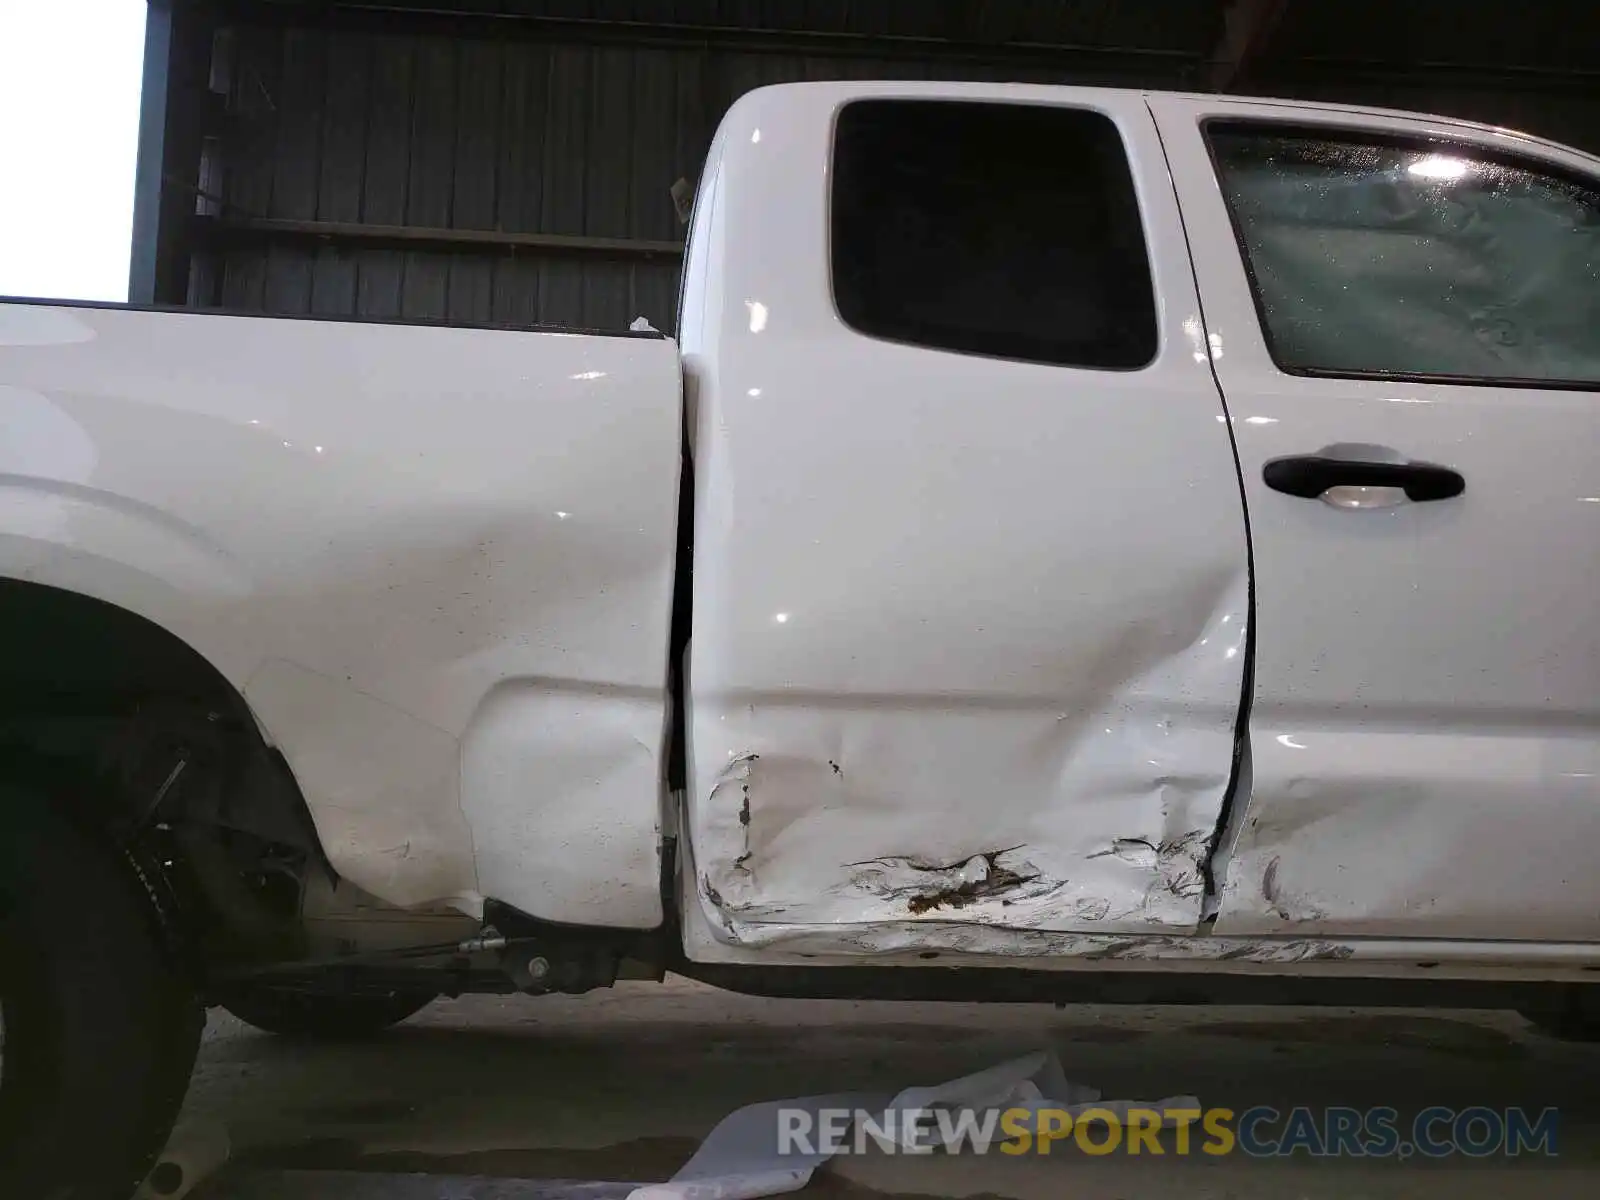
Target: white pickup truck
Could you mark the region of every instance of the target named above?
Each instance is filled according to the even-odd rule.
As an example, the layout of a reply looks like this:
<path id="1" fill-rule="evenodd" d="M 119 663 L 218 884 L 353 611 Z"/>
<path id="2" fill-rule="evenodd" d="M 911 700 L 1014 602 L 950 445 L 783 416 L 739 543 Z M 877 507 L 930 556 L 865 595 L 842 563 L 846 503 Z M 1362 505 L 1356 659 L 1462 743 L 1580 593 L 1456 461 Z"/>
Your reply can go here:
<path id="1" fill-rule="evenodd" d="M 0 306 L 0 995 L 6 1038 L 0 1094 L 6 1197 L 127 1192 L 171 1124 L 208 1002 L 271 1030 L 325 1033 L 379 1029 L 445 992 L 577 990 L 676 972 L 744 990 L 796 995 L 1501 1003 L 1573 1033 L 1594 1028 L 1600 936 L 1600 159 L 1502 130 L 1388 111 L 1114 90 L 902 82 L 802 84 L 750 93 L 725 118 L 703 172 L 691 225 L 677 338 L 369 324 L 22 302 Z"/>

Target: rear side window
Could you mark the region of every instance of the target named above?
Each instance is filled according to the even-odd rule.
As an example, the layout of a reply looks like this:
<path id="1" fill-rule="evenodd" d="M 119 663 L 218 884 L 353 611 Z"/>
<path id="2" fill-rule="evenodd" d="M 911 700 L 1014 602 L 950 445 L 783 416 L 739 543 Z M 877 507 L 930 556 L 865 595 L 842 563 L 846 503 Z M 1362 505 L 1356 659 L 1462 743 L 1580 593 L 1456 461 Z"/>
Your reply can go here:
<path id="1" fill-rule="evenodd" d="M 1600 194 L 1592 184 L 1519 162 L 1500 161 L 1463 146 L 1392 141 L 1342 134 L 1224 125 L 1207 129 L 1223 188 L 1247 261 L 1269 346 L 1278 366 L 1294 373 L 1454 379 L 1468 382 L 1592 387 L 1600 383 Z"/>
<path id="2" fill-rule="evenodd" d="M 1102 114 L 1069 108 L 893 99 L 850 103 L 839 114 L 835 138 L 831 254 L 835 305 L 846 324 L 868 336 L 958 352 L 1088 368 L 1135 369 L 1150 363 L 1157 348 L 1156 308 L 1140 214 L 1125 150 L 1113 122 Z"/>

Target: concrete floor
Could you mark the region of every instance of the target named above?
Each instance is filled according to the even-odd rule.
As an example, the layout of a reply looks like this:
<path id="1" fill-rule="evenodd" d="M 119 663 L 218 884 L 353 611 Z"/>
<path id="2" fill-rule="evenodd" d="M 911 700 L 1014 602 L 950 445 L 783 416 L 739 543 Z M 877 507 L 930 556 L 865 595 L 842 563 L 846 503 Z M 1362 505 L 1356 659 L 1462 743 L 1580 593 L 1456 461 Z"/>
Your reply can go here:
<path id="1" fill-rule="evenodd" d="M 865 1198 L 886 1195 L 1082 1200 L 1413 1197 L 1594 1196 L 1600 1193 L 1600 1047 L 1550 1041 L 1513 1014 L 1352 1010 L 1172 1009 L 771 1001 L 731 995 L 680 980 L 663 985 L 631 984 L 577 998 L 471 998 L 440 1002 L 381 1038 L 341 1046 L 297 1043 L 256 1033 L 219 1012 L 212 1016 L 184 1119 L 224 1122 L 234 1145 L 233 1170 L 280 1167 L 634 1181 L 666 1180 L 723 1115 L 746 1103 L 814 1093 L 935 1083 L 1037 1048 L 1055 1048 L 1069 1077 L 1099 1087 L 1109 1097 L 1154 1098 L 1192 1092 L 1207 1106 L 1390 1105 L 1406 1113 L 1430 1105 L 1560 1108 L 1557 1159 L 1341 1160 L 1087 1156 L 1063 1146 L 1049 1157 L 837 1158 L 802 1195 Z M 226 1200 L 247 1190 L 224 1173 L 206 1190 L 205 1200 Z"/>

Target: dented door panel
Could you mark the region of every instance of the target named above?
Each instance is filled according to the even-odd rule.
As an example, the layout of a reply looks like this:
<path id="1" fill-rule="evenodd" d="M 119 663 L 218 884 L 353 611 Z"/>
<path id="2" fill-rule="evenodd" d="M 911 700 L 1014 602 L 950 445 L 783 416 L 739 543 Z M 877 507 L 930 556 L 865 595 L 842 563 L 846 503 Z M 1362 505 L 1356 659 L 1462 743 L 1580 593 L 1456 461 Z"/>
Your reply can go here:
<path id="1" fill-rule="evenodd" d="M 1191 933 L 1202 917 L 1205 860 L 1228 790 L 1242 690 L 1248 613 L 1246 536 L 1230 441 L 1205 349 L 1177 215 L 1147 111 L 1137 94 L 917 83 L 818 85 L 773 101 L 755 92 L 729 113 L 709 162 L 687 269 L 689 281 L 710 280 L 681 328 L 696 475 L 695 562 L 689 700 L 690 775 L 686 809 L 694 901 L 721 943 L 750 946 L 800 939 L 817 952 L 860 953 L 863 930 L 877 930 L 879 951 L 940 946 L 951 953 L 1040 955 L 1042 931 Z M 1095 104 L 1116 118 L 1133 161 L 1160 303 L 1161 351 L 1143 371 L 1093 371 L 958 355 L 872 340 L 846 330 L 834 311 L 826 270 L 827 157 L 833 112 L 866 94 Z"/>
<path id="2" fill-rule="evenodd" d="M 1089 928 L 1112 931 L 1193 927 L 1204 886 L 1202 863 L 1228 773 L 1232 713 L 1211 712 L 1211 729 L 1181 729 L 1172 704 L 1137 700 L 1115 691 L 1108 697 L 1062 694 L 1049 709 L 1026 701 L 1013 708 L 937 700 L 921 706 L 885 698 L 821 701 L 745 695 L 717 704 L 715 720 L 696 725 L 699 744 L 734 754 L 711 780 L 694 828 L 707 900 L 735 923 L 851 922 L 896 919 L 1002 925 L 1014 929 Z"/>
<path id="3" fill-rule="evenodd" d="M 1257 625 L 1249 751 L 1254 779 L 1237 804 L 1236 839 L 1218 865 L 1218 935 L 1596 941 L 1600 878 L 1592 864 L 1600 827 L 1600 641 L 1594 598 L 1600 586 L 1600 398 L 1579 373 L 1558 387 L 1496 379 L 1491 365 L 1451 378 L 1287 372 L 1272 356 L 1201 125 L 1210 118 L 1255 123 L 1252 127 L 1387 146 L 1397 134 L 1413 160 L 1364 212 L 1415 221 L 1420 187 L 1446 187 L 1486 164 L 1517 164 L 1534 173 L 1600 181 L 1600 161 L 1545 142 L 1440 118 L 1229 99 L 1153 96 L 1192 242 L 1216 367 L 1233 415 L 1254 541 Z M 1454 260 L 1415 293 L 1413 328 L 1444 311 L 1429 349 L 1438 355 L 1480 336 L 1486 349 L 1560 344 L 1538 315 L 1563 302 L 1549 295 L 1507 296 L 1497 311 L 1473 309 L 1493 272 L 1457 276 L 1447 266 L 1488 242 L 1525 264 L 1583 255 L 1585 232 L 1552 222 L 1527 244 L 1508 237 L 1489 205 L 1475 212 L 1457 195 Z M 1350 446 L 1449 466 L 1465 478 L 1464 495 L 1361 512 L 1273 491 L 1262 480 L 1267 461 Z M 1394 277 L 1409 248 L 1391 232 L 1385 258 L 1348 252 L 1356 239 L 1322 227 L 1307 236 L 1304 262 L 1328 291 Z M 1349 315 L 1341 334 L 1362 347 L 1378 340 Z M 1551 228 L 1571 249 L 1551 248 Z M 1583 330 L 1581 309 L 1566 324 Z"/>

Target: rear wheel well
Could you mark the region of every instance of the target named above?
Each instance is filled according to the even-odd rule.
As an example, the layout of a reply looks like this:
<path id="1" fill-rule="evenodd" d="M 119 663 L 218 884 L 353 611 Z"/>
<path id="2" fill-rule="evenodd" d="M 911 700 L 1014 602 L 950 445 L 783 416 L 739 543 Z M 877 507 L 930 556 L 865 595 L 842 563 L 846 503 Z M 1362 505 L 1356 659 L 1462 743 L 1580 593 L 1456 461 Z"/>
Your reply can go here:
<path id="1" fill-rule="evenodd" d="M 61 805 L 79 828 L 113 841 L 147 874 L 160 874 L 180 899 L 182 941 L 197 963 L 295 957 L 300 947 L 299 909 L 307 873 L 326 867 L 307 807 L 282 756 L 266 742 L 239 691 L 203 656 L 173 633 L 128 610 L 82 594 L 24 581 L 0 579 L 0 762 Z"/>

